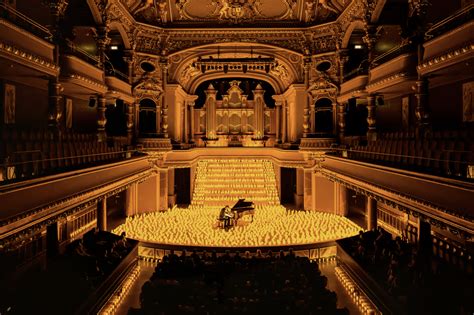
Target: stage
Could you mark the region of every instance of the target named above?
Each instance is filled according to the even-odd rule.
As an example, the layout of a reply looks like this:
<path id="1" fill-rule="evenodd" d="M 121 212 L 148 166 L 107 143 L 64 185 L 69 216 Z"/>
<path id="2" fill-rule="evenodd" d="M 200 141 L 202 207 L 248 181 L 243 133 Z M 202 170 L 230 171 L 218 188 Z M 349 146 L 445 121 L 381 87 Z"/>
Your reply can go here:
<path id="1" fill-rule="evenodd" d="M 256 247 L 297 245 L 331 241 L 351 236 L 356 235 L 361 228 L 347 218 L 328 213 L 312 211 L 298 211 L 288 210 L 282 206 L 256 206 L 252 223 L 249 215 L 241 218 L 236 226 L 226 230 L 218 227 L 217 219 L 220 211 L 220 207 L 214 206 L 200 206 L 192 205 L 187 208 L 173 208 L 164 212 L 156 212 L 138 215 L 127 218 L 126 222 L 112 231 L 117 234 L 126 231 L 127 237 L 145 242 L 152 243 L 175 245 L 218 247 Z"/>

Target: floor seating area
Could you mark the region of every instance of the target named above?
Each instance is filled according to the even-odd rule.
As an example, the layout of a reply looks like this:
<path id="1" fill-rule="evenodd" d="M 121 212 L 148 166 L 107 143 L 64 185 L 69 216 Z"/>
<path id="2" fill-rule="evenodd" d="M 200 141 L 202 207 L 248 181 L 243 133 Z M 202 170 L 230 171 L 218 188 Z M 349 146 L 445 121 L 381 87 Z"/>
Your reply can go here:
<path id="1" fill-rule="evenodd" d="M 336 294 L 326 289 L 327 278 L 321 275 L 317 262 L 311 262 L 308 258 L 298 257 L 291 251 L 285 255 L 283 252 L 262 254 L 259 250 L 253 257 L 248 253 L 227 253 L 218 257 L 215 252 L 210 254 L 203 252 L 200 256 L 195 252 L 188 254 L 184 253 L 179 256 L 171 252 L 158 264 L 152 277 L 143 285 L 140 296 L 141 309 L 130 309 L 129 314 L 271 314 L 348 314 L 347 309 L 337 309 L 336 305 L 337 299 Z"/>
<path id="2" fill-rule="evenodd" d="M 379 227 L 376 231 L 360 232 L 359 236 L 337 241 L 367 273 L 409 314 L 472 314 L 474 310 L 474 290 L 472 284 L 474 280 L 472 268 L 462 270 L 432 254 L 431 248 L 424 248 L 405 242 L 399 237 L 392 239 L 392 235 Z"/>
<path id="3" fill-rule="evenodd" d="M 128 240 L 124 234 L 119 236 L 106 232 L 98 232 L 94 229 L 85 234 L 83 238 L 70 243 L 63 254 L 48 259 L 45 270 L 33 270 L 11 285 L 4 293 L 1 289 L 0 314 L 73 314 L 85 300 L 96 293 L 97 288 L 105 281 L 136 245 L 136 242 Z M 44 291 L 45 283 L 48 289 Z M 25 299 L 29 303 L 24 303 Z"/>
<path id="4" fill-rule="evenodd" d="M 5 128 L 1 130 L 0 153 L 0 182 L 8 180 L 36 177 L 67 170 L 124 158 L 125 153 L 119 144 L 103 142 L 98 142 L 96 134 L 91 134 L 75 133 L 71 131 L 63 132 L 59 137 L 54 135 L 48 130 L 21 130 Z"/>
<path id="5" fill-rule="evenodd" d="M 371 141 L 365 146 L 353 146 L 348 153 L 349 158 L 385 164 L 422 172 L 431 173 L 443 176 L 454 176 L 460 178 L 465 178 L 469 177 L 469 165 L 474 166 L 474 130 L 453 130 L 451 131 L 435 131 L 428 137 L 424 139 L 416 139 L 414 131 L 384 133 L 379 135 L 377 141 Z"/>

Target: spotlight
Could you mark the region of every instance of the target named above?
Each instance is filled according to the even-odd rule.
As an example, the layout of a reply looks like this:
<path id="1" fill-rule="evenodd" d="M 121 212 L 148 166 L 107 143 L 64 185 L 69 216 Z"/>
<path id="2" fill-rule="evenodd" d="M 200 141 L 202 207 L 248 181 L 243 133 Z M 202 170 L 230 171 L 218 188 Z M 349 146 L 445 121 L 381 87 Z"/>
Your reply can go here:
<path id="1" fill-rule="evenodd" d="M 90 97 L 89 102 L 89 107 L 94 107 L 96 103 L 96 98 L 94 97 Z"/>

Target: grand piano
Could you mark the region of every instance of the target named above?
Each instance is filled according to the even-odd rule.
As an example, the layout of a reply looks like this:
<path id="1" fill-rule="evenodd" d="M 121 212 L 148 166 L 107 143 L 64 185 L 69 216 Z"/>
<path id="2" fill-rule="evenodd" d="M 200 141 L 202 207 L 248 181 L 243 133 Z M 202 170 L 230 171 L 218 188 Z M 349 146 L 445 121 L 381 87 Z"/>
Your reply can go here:
<path id="1" fill-rule="evenodd" d="M 251 215 L 252 217 L 252 223 L 253 221 L 253 216 L 255 213 L 255 206 L 253 202 L 249 201 L 245 201 L 245 199 L 239 199 L 236 204 L 232 207 L 232 211 L 234 214 L 234 218 L 236 221 L 245 215 Z"/>
<path id="2" fill-rule="evenodd" d="M 226 219 L 230 221 L 230 226 L 235 225 L 239 219 L 246 215 L 252 215 L 252 223 L 253 221 L 253 216 L 255 213 L 255 206 L 253 202 L 249 201 L 245 201 L 245 199 L 239 199 L 236 203 L 231 209 L 232 215 L 226 217 L 225 211 L 225 207 L 221 209 L 220 213 L 218 217 L 219 225 L 224 228 L 227 224 L 223 224 Z"/>

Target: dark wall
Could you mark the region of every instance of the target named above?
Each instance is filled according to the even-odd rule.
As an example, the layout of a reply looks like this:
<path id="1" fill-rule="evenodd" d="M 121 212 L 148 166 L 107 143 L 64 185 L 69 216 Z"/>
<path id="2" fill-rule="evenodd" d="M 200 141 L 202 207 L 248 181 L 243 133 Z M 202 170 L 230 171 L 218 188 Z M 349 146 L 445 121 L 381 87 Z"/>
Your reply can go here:
<path id="1" fill-rule="evenodd" d="M 402 98 L 396 98 L 391 100 L 385 100 L 383 105 L 379 105 L 376 110 L 377 130 L 381 132 L 390 131 L 402 130 Z"/>
<path id="2" fill-rule="evenodd" d="M 294 204 L 295 202 L 294 198 L 294 194 L 296 191 L 296 169 L 294 168 L 288 168 L 282 167 L 281 170 L 281 203 L 284 204 Z"/>
<path id="3" fill-rule="evenodd" d="M 191 191 L 190 168 L 176 168 L 175 171 L 175 181 L 176 191 L 175 189 L 176 197 L 176 203 L 186 205 L 191 203 Z"/>
<path id="4" fill-rule="evenodd" d="M 431 117 L 434 129 L 452 129 L 459 128 L 462 124 L 462 82 L 458 82 L 453 84 L 437 87 L 429 90 L 429 101 L 431 112 Z"/>
<path id="5" fill-rule="evenodd" d="M 43 89 L 27 86 L 19 83 L 8 81 L 2 81 L 2 96 L 0 101 L 2 105 L 1 109 L 2 115 L 2 124 L 3 122 L 4 83 L 16 86 L 15 87 L 15 126 L 31 129 L 34 128 L 42 128 L 47 126 L 48 120 L 48 92 L 45 85 Z"/>
<path id="6" fill-rule="evenodd" d="M 85 132 L 83 133 L 94 132 L 97 128 L 97 104 L 95 104 L 93 108 L 89 106 L 89 101 L 73 98 L 72 97 L 73 103 L 73 129 L 79 132 Z"/>

